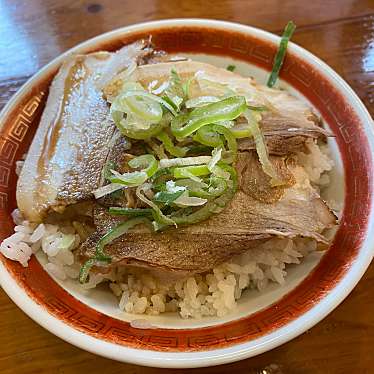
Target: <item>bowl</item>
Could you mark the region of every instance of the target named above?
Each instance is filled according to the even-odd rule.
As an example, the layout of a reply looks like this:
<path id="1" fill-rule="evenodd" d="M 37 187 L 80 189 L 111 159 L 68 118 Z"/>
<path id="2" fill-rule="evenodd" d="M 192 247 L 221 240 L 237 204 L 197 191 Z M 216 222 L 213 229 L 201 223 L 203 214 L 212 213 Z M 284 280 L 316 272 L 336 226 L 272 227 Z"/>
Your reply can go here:
<path id="1" fill-rule="evenodd" d="M 325 253 L 308 257 L 301 265 L 290 269 L 286 283 L 281 286 L 270 286 L 264 292 L 248 291 L 240 301 L 237 310 L 224 318 L 204 318 L 200 320 L 184 320 L 172 314 L 147 317 L 155 328 L 133 328 L 129 322 L 134 317 L 118 311 L 114 297 L 100 288 L 85 292 L 73 282 L 54 279 L 43 268 L 43 258 L 33 256 L 27 268 L 0 256 L 0 279 L 3 289 L 20 308 L 43 327 L 63 339 L 85 350 L 116 360 L 149 366 L 183 368 L 208 366 L 226 363 L 250 357 L 269 350 L 292 339 L 310 328 L 326 316 L 346 297 L 361 278 L 373 257 L 374 222 L 373 203 L 373 166 L 374 136 L 372 119 L 355 93 L 331 68 L 303 48 L 291 43 L 281 72 L 279 85 L 308 102 L 322 117 L 326 125 L 336 137 L 328 142 L 336 165 L 328 193 L 344 205 L 339 226 L 331 246 Z M 228 22 L 199 19 L 173 19 L 139 24 L 119 29 L 88 40 L 55 59 L 24 84 L 0 113 L 0 240 L 10 235 L 13 228 L 11 213 L 16 206 L 15 196 L 16 182 L 15 163 L 27 151 L 38 124 L 48 92 L 49 85 L 62 62 L 71 54 L 103 50 L 115 50 L 128 43 L 151 34 L 156 47 L 171 53 L 188 56 L 223 67 L 233 63 L 240 74 L 253 76 L 260 82 L 265 82 L 279 43 L 279 37 L 256 28 Z"/>

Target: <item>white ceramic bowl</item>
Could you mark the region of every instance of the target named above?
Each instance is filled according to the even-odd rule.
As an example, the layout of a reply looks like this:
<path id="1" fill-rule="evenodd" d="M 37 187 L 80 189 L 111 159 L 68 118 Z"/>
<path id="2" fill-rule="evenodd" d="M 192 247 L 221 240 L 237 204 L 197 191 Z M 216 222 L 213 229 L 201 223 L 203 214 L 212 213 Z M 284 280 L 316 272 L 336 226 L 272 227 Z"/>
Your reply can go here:
<path id="1" fill-rule="evenodd" d="M 372 156 L 374 148 L 373 122 L 365 107 L 349 86 L 330 68 L 315 56 L 291 42 L 281 77 L 280 85 L 313 105 L 336 136 L 336 141 L 329 141 L 337 167 L 329 190 L 335 199 L 343 202 L 345 185 L 345 205 L 340 227 L 330 250 L 323 256 L 311 256 L 300 265 L 291 269 L 285 285 L 270 287 L 262 293 L 249 290 L 240 302 L 236 311 L 222 319 L 183 320 L 175 315 L 145 317 L 159 329 L 137 331 L 127 324 L 133 317 L 119 312 L 113 296 L 101 290 L 83 292 L 74 282 L 53 280 L 42 268 L 44 258 L 34 259 L 26 269 L 1 257 L 0 268 L 0 284 L 16 304 L 38 323 L 59 337 L 81 348 L 113 359 L 142 365 L 164 367 L 199 367 L 226 363 L 253 356 L 273 348 L 297 336 L 321 320 L 345 298 L 361 278 L 373 256 L 373 177 Z M 260 82 L 264 82 L 271 67 L 272 60 L 280 37 L 252 27 L 226 22 L 198 19 L 174 19 L 140 24 L 116 30 L 97 37 L 81 44 L 52 61 L 25 84 L 3 110 L 0 116 L 1 145 L 0 166 L 8 171 L 10 176 L 0 191 L 0 218 L 2 225 L 0 239 L 8 236 L 12 228 L 10 213 L 15 206 L 15 162 L 27 149 L 42 109 L 46 89 L 62 61 L 72 53 L 117 48 L 123 43 L 151 34 L 157 47 L 222 67 L 234 63 L 239 73 L 253 76 Z"/>

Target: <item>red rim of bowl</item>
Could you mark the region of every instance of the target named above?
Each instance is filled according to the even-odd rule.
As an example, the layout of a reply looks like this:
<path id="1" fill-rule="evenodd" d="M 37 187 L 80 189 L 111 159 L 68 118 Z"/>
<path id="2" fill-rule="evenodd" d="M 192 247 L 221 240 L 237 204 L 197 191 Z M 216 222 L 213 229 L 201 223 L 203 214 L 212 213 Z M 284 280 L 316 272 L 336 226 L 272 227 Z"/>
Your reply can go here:
<path id="1" fill-rule="evenodd" d="M 372 155 L 362 122 L 345 96 L 321 70 L 295 53 L 292 46 L 286 58 L 281 77 L 308 98 L 320 112 L 334 133 L 344 165 L 346 194 L 344 210 L 339 228 L 332 245 L 319 264 L 303 282 L 273 305 L 247 317 L 212 327 L 189 329 L 157 329 L 141 330 L 132 328 L 128 323 L 105 315 L 78 301 L 52 280 L 34 257 L 27 268 L 0 256 L 3 265 L 20 287 L 24 289 L 28 296 L 54 316 L 75 329 L 99 339 L 128 347 L 151 350 L 184 352 L 216 349 L 253 340 L 285 326 L 307 312 L 329 293 L 344 277 L 357 257 L 366 235 L 371 208 L 373 179 L 372 170 Z M 121 33 L 110 40 L 96 42 L 94 47 L 84 48 L 91 51 L 103 49 L 114 50 L 127 43 L 152 34 L 155 47 L 171 52 L 196 52 L 233 57 L 269 70 L 277 47 L 273 42 L 251 34 L 222 27 L 195 25 L 185 22 L 172 26 L 150 23 L 148 28 L 141 31 Z M 24 91 L 19 98 L 19 103 L 3 114 L 0 138 L 0 240 L 10 235 L 13 227 L 10 213 L 16 207 L 15 196 L 16 177 L 15 172 L 15 163 L 27 150 L 38 123 L 47 94 L 47 89 L 55 71 L 44 75 L 43 79 L 30 90 Z"/>

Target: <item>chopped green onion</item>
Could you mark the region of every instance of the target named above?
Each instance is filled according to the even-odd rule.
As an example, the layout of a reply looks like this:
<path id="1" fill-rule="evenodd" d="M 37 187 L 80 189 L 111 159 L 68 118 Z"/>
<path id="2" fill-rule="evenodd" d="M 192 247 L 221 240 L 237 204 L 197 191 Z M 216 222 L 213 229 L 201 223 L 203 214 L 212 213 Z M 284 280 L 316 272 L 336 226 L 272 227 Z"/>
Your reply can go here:
<path id="1" fill-rule="evenodd" d="M 206 164 L 211 160 L 211 156 L 199 156 L 195 157 L 187 157 L 181 158 L 165 159 L 161 159 L 160 162 L 160 168 L 165 168 L 178 166 L 182 166 L 197 165 Z"/>
<path id="2" fill-rule="evenodd" d="M 154 202 L 162 203 L 166 205 L 169 205 L 177 199 L 184 193 L 185 193 L 185 190 L 182 190 L 174 192 L 169 192 L 163 191 L 156 193 L 153 199 Z"/>
<path id="3" fill-rule="evenodd" d="M 130 217 L 130 220 L 153 218 L 152 226 L 156 231 L 171 225 L 196 223 L 222 211 L 233 197 L 238 185 L 236 170 L 232 166 L 237 156 L 237 138 L 253 136 L 261 164 L 265 172 L 270 175 L 272 165 L 266 151 L 266 146 L 258 123 L 260 116 L 259 112 L 268 108 L 260 106 L 247 106 L 246 97 L 237 94 L 226 85 L 202 79 L 196 74 L 195 78 L 200 86 L 205 84 L 214 88 L 205 91 L 211 96 L 202 96 L 187 100 L 188 96 L 188 87 L 192 79 L 183 84 L 176 71 L 172 69 L 169 81 L 163 84 L 163 98 L 145 91 L 139 83 L 125 83 L 121 94 L 115 98 L 111 107 L 111 115 L 117 126 L 123 134 L 131 138 L 143 140 L 142 144 L 148 145 L 144 154 L 129 161 L 127 165 L 137 170 L 120 174 L 113 166 L 106 165 L 102 175 L 111 182 L 107 190 L 136 186 L 136 197 L 149 207 L 142 209 L 136 209 L 113 206 L 109 208 L 109 215 Z M 109 232 L 101 240 L 94 257 L 82 267 L 83 277 L 85 281 L 90 268 L 98 264 L 110 262 L 111 258 L 105 254 L 103 249 L 108 240 L 114 240 L 121 231 L 122 226 L 118 226 L 114 232 Z M 248 123 L 238 125 L 235 120 L 244 115 Z M 198 149 L 197 157 L 185 157 L 189 154 Z M 272 177 L 272 184 L 278 182 Z M 234 70 L 235 66 L 230 66 L 229 70 Z M 157 155 L 159 162 L 153 154 Z"/>
<path id="4" fill-rule="evenodd" d="M 190 108 L 201 107 L 208 104 L 220 101 L 221 99 L 216 96 L 199 96 L 201 97 L 197 97 L 187 100 L 185 104 L 186 108 Z"/>
<path id="5" fill-rule="evenodd" d="M 188 225 L 198 223 L 203 221 L 207 219 L 214 214 L 215 209 L 216 205 L 213 200 L 212 202 L 208 202 L 205 206 L 198 210 L 192 213 L 188 214 L 181 214 L 178 216 L 173 216 L 173 220 L 179 225 Z"/>
<path id="6" fill-rule="evenodd" d="M 147 96 L 141 95 L 138 93 L 147 93 L 139 83 L 128 82 L 123 85 L 123 91 L 114 100 L 111 106 L 111 111 L 116 111 L 137 117 L 138 119 L 153 123 L 157 123 L 161 120 L 163 112 L 162 110 L 161 103 L 154 99 L 155 95 Z"/>
<path id="7" fill-rule="evenodd" d="M 166 191 L 171 192 L 185 191 L 186 189 L 186 188 L 179 186 L 176 185 L 175 181 L 171 180 L 170 180 L 165 183 L 165 185 Z"/>
<path id="8" fill-rule="evenodd" d="M 121 223 L 114 228 L 107 232 L 98 242 L 96 248 L 96 254 L 94 255 L 101 257 L 101 256 L 108 257 L 104 253 L 104 247 L 112 242 L 116 239 L 125 234 L 131 228 L 139 224 L 148 222 L 145 217 L 136 217 Z"/>
<path id="9" fill-rule="evenodd" d="M 145 139 L 144 142 L 147 146 L 146 148 L 146 152 L 155 156 L 160 160 L 164 158 L 167 158 L 167 156 L 165 152 L 163 144 L 160 145 L 151 139 Z"/>
<path id="10" fill-rule="evenodd" d="M 233 72 L 236 68 L 236 66 L 234 65 L 228 65 L 226 69 L 227 70 Z"/>
<path id="11" fill-rule="evenodd" d="M 212 129 L 218 132 L 218 133 L 223 135 L 227 143 L 230 152 L 231 152 L 234 159 L 235 160 L 237 153 L 237 143 L 235 137 L 231 131 L 231 130 L 221 125 L 214 125 Z"/>
<path id="12" fill-rule="evenodd" d="M 108 178 L 111 182 L 117 184 L 121 184 L 125 186 L 130 186 L 132 187 L 137 186 L 144 183 L 148 178 L 147 174 L 143 171 L 137 171 L 129 173 L 126 173 L 122 174 L 114 170 L 111 170 L 112 174 L 112 176 Z"/>
<path id="13" fill-rule="evenodd" d="M 195 155 L 197 155 L 211 152 L 211 148 L 209 146 L 201 145 L 203 144 L 198 144 L 196 145 L 192 145 L 188 147 L 188 154 Z"/>
<path id="14" fill-rule="evenodd" d="M 271 177 L 271 186 L 283 185 L 283 181 L 279 178 L 274 167 L 269 158 L 269 155 L 264 137 L 260 129 L 258 122 L 254 116 L 248 109 L 244 114 L 244 115 L 248 122 L 249 127 L 255 142 L 256 149 L 262 168 L 265 173 Z"/>
<path id="15" fill-rule="evenodd" d="M 153 217 L 157 225 L 153 224 L 156 230 L 158 226 L 170 225 L 176 225 L 174 221 L 170 218 L 164 215 L 158 206 L 152 201 L 147 198 L 143 193 L 145 191 L 150 189 L 151 185 L 149 184 L 145 184 L 143 185 L 138 187 L 136 191 L 136 194 L 139 199 L 152 208 L 153 212 L 152 211 Z"/>
<path id="16" fill-rule="evenodd" d="M 179 212 L 175 213 L 172 217 L 176 224 L 185 225 L 197 223 L 203 221 L 207 219 L 213 214 L 218 213 L 223 210 L 232 198 L 236 191 L 238 186 L 237 177 L 237 173 L 235 169 L 229 165 L 223 164 L 220 166 L 231 175 L 231 185 L 225 191 L 225 192 L 215 199 L 210 201 L 202 208 L 192 213 L 188 214 L 183 214 L 183 212 Z"/>
<path id="17" fill-rule="evenodd" d="M 207 199 L 198 197 L 190 196 L 185 192 L 185 193 L 176 199 L 175 198 L 174 204 L 180 207 L 184 207 L 199 206 L 206 204 L 208 200 Z"/>
<path id="18" fill-rule="evenodd" d="M 190 177 L 191 175 L 196 177 L 201 176 L 208 175 L 210 174 L 210 170 L 209 170 L 207 165 L 193 165 L 195 166 L 179 167 L 175 168 L 174 171 L 174 177 L 178 179 L 183 178 Z"/>
<path id="19" fill-rule="evenodd" d="M 233 192 L 236 192 L 238 187 L 238 178 L 236 169 L 233 166 L 221 163 L 220 166 L 223 169 L 229 173 L 231 177 L 233 184 L 232 188 Z"/>
<path id="20" fill-rule="evenodd" d="M 126 99 L 134 97 L 140 99 L 141 97 L 144 101 L 148 99 L 147 103 L 148 102 L 155 102 L 162 105 L 164 107 L 169 111 L 175 116 L 177 115 L 176 111 L 175 110 L 172 105 L 171 105 L 163 99 L 159 97 L 156 95 L 140 90 L 131 90 L 121 93 L 115 100 L 115 101 L 124 102 L 126 105 L 127 103 Z M 121 109 L 117 109 L 115 110 L 119 110 Z"/>
<path id="21" fill-rule="evenodd" d="M 202 198 L 211 199 L 219 196 L 225 192 L 227 188 L 227 183 L 224 179 L 212 176 L 210 179 L 209 185 L 207 189 L 204 188 L 206 184 L 199 183 L 194 181 L 190 179 L 181 179 L 176 181 L 176 185 L 186 187 L 190 196 L 194 196 Z"/>
<path id="22" fill-rule="evenodd" d="M 158 163 L 153 155 L 141 155 L 129 161 L 128 165 L 133 168 L 139 168 L 143 166 L 144 170 L 121 174 L 114 170 L 111 170 L 112 174 L 109 178 L 112 183 L 122 184 L 126 186 L 137 186 L 142 184 L 150 177 L 154 175 L 158 168 Z"/>
<path id="23" fill-rule="evenodd" d="M 158 169 L 158 163 L 154 156 L 152 155 L 142 155 L 131 159 L 128 163 L 128 165 L 132 168 L 143 168 L 143 170 L 147 175 L 148 177 L 152 177 Z"/>
<path id="24" fill-rule="evenodd" d="M 217 122 L 217 121 L 230 120 L 236 119 L 239 115 L 243 113 L 246 108 L 246 102 L 244 97 L 240 96 L 233 96 L 215 103 L 209 104 L 200 108 L 196 108 L 189 115 L 182 114 L 174 118 L 171 123 L 171 129 L 173 134 L 178 138 L 183 138 L 192 134 L 200 128 L 205 125 Z"/>
<path id="25" fill-rule="evenodd" d="M 288 43 L 296 27 L 296 25 L 291 21 L 289 21 L 286 26 L 283 33 L 278 50 L 274 59 L 272 71 L 267 82 L 267 87 L 273 87 L 277 79 L 285 57 L 287 49 Z"/>
<path id="26" fill-rule="evenodd" d="M 165 150 L 171 154 L 173 156 L 180 157 L 184 157 L 187 152 L 188 148 L 184 147 L 175 146 L 172 141 L 168 134 L 165 132 L 161 132 L 161 133 L 157 135 L 157 139 L 161 141 L 163 143 Z"/>
<path id="27" fill-rule="evenodd" d="M 248 109 L 256 111 L 260 111 L 260 112 L 264 111 L 268 111 L 269 110 L 268 107 L 264 106 L 254 106 L 248 105 L 248 107 L 247 105 Z"/>
<path id="28" fill-rule="evenodd" d="M 154 124 L 145 122 L 131 115 L 129 113 L 125 119 L 122 112 L 113 110 L 111 108 L 111 116 L 117 127 L 123 135 L 133 139 L 142 140 L 147 139 L 158 134 L 165 126 L 167 123 L 162 120 L 158 123 Z"/>
<path id="29" fill-rule="evenodd" d="M 151 182 L 155 182 L 158 179 L 163 176 L 165 177 L 172 176 L 173 172 L 173 169 L 171 168 L 161 167 L 163 168 L 158 169 L 156 173 L 150 178 Z"/>
<path id="30" fill-rule="evenodd" d="M 134 87 L 134 89 L 128 89 L 116 97 L 110 109 L 111 115 L 117 127 L 124 135 L 134 139 L 147 139 L 159 133 L 165 126 L 169 124 L 169 117 L 163 115 L 163 111 L 161 106 L 165 107 L 175 115 L 176 113 L 172 106 L 162 99 L 141 89 L 141 84 L 140 88 Z M 126 118 L 123 114 L 126 113 Z"/>
<path id="31" fill-rule="evenodd" d="M 152 216 L 152 209 L 144 208 L 136 208 L 116 207 L 110 207 L 109 210 L 109 214 L 117 216 L 128 216 L 132 217 L 141 216 Z"/>
<path id="32" fill-rule="evenodd" d="M 131 96 L 120 95 L 116 100 L 121 100 L 119 99 L 125 100 L 126 105 L 128 109 L 126 113 L 135 115 L 135 116 L 144 120 L 148 122 L 154 123 L 158 123 L 161 119 L 163 114 L 162 108 L 159 102 L 149 98 L 148 96 L 140 96 L 139 94 Z"/>
<path id="33" fill-rule="evenodd" d="M 213 130 L 213 126 L 211 125 L 206 125 L 197 130 L 197 131 L 193 136 L 193 140 L 207 146 L 214 147 L 214 148 L 223 147 L 223 143 L 221 138 L 219 134 L 215 131 Z"/>
<path id="34" fill-rule="evenodd" d="M 108 161 L 104 166 L 102 170 L 102 176 L 104 180 L 108 180 L 108 182 L 111 175 L 112 175 L 111 170 L 114 169 L 114 170 L 117 169 L 117 164 L 112 161 Z"/>
<path id="35" fill-rule="evenodd" d="M 99 262 L 99 260 L 95 258 L 92 258 L 88 260 L 81 266 L 79 273 L 79 282 L 82 284 L 86 283 L 89 272 L 93 266 L 98 264 Z M 108 260 L 106 261 L 101 261 L 105 264 L 111 262 Z"/>
<path id="36" fill-rule="evenodd" d="M 186 82 L 182 84 L 183 91 L 186 98 L 190 97 L 189 96 L 190 86 L 192 82 L 195 78 L 194 76 L 192 77 L 190 77 Z"/>
<path id="37" fill-rule="evenodd" d="M 222 156 L 222 148 L 215 148 L 212 152 L 212 158 L 209 162 L 207 166 L 210 171 L 214 170 L 213 169 L 220 160 Z"/>
<path id="38" fill-rule="evenodd" d="M 174 108 L 175 111 L 179 111 L 177 104 L 174 103 L 168 96 L 164 95 L 163 97 L 162 95 L 162 99 L 167 103 L 173 108 Z"/>
<path id="39" fill-rule="evenodd" d="M 230 174 L 221 167 L 222 163 L 220 163 L 220 164 L 213 167 L 211 169 L 212 174 L 217 177 L 221 178 L 225 180 L 229 180 L 230 176 Z"/>
<path id="40" fill-rule="evenodd" d="M 215 122 L 216 125 L 220 125 L 225 127 L 229 129 L 230 129 L 235 125 L 235 121 L 229 120 L 225 120 L 227 121 L 219 121 Z"/>
<path id="41" fill-rule="evenodd" d="M 233 134 L 236 139 L 244 138 L 249 137 L 252 135 L 251 131 L 247 123 L 243 123 L 236 125 L 230 129 L 232 134 Z"/>
<path id="42" fill-rule="evenodd" d="M 180 111 L 180 109 L 183 103 L 185 96 L 185 92 L 184 92 L 180 77 L 179 76 L 175 69 L 172 69 L 168 87 L 165 92 L 166 98 L 169 98 L 168 102 L 171 103 L 175 110 Z"/>
<path id="43" fill-rule="evenodd" d="M 128 230 L 137 225 L 143 223 L 150 222 L 144 217 L 136 217 L 121 223 L 112 229 L 107 232 L 98 242 L 96 246 L 95 257 L 90 259 L 81 267 L 79 276 L 79 280 L 81 284 L 85 283 L 87 279 L 88 274 L 92 266 L 96 265 L 100 263 L 111 263 L 111 257 L 104 254 L 104 247 L 112 242 L 116 239 L 125 234 Z"/>
<path id="44" fill-rule="evenodd" d="M 96 199 L 98 199 L 106 195 L 113 193 L 127 187 L 122 184 L 116 183 L 111 183 L 94 190 L 93 193 Z"/>
<path id="45" fill-rule="evenodd" d="M 188 225 L 198 223 L 203 221 L 207 219 L 216 213 L 220 212 L 227 204 L 232 198 L 234 194 L 234 190 L 232 188 L 227 190 L 228 191 L 216 199 L 208 202 L 204 207 L 192 213 L 184 215 L 174 216 L 172 217 L 176 224 L 181 225 Z"/>

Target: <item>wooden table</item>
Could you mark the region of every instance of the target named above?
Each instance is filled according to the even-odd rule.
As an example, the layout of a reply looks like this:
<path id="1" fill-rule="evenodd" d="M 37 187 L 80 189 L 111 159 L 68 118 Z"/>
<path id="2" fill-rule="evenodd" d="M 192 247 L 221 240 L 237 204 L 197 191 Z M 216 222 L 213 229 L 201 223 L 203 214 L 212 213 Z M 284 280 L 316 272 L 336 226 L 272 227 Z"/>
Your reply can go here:
<path id="1" fill-rule="evenodd" d="M 293 40 L 323 59 L 348 81 L 364 102 L 373 116 L 374 112 L 374 0 L 272 0 L 250 1 L 240 0 L 170 1 L 152 0 L 130 1 L 99 0 L 95 1 L 53 0 L 0 0 L 0 109 L 24 81 L 50 60 L 69 48 L 84 40 L 115 28 L 143 21 L 176 17 L 201 17 L 228 20 L 256 26 L 279 34 L 287 21 L 293 19 L 298 26 Z M 374 264 L 364 277 L 349 297 L 321 323 L 291 342 L 260 356 L 233 364 L 205 369 L 197 369 L 193 372 L 216 373 L 234 372 L 239 373 L 374 373 Z M 87 353 L 64 342 L 37 325 L 12 303 L 0 288 L 0 373 L 123 373 L 162 373 L 168 370 L 147 368 L 115 362 Z"/>

